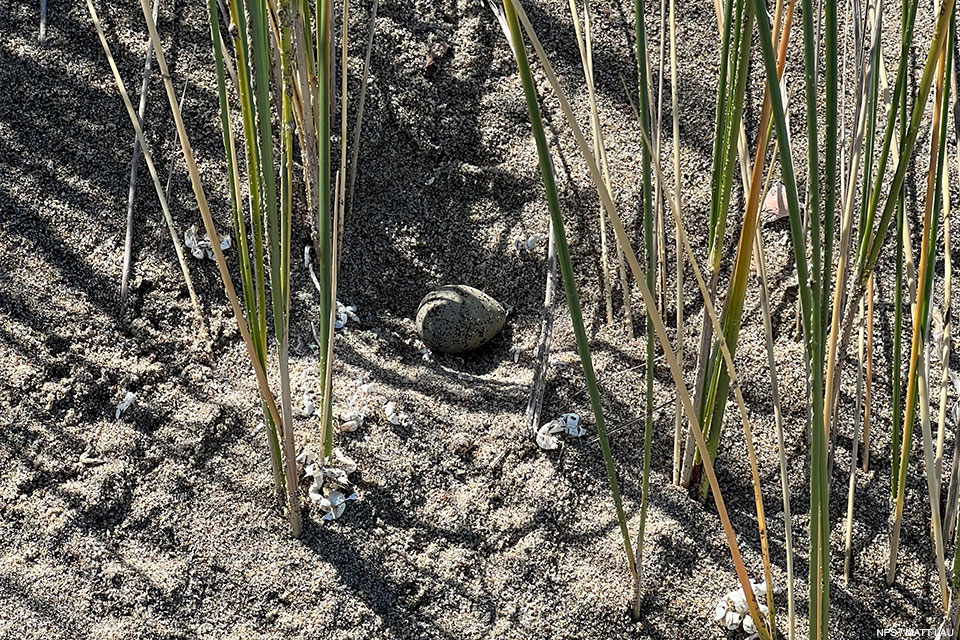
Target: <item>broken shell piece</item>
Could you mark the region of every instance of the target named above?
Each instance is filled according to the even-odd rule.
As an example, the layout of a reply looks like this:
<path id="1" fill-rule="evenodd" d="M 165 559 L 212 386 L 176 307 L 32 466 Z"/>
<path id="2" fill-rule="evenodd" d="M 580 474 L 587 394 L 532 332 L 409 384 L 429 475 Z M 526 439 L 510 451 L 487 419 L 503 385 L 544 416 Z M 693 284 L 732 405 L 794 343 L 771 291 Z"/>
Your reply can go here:
<path id="1" fill-rule="evenodd" d="M 559 441 L 555 436 L 551 434 L 551 428 L 554 423 L 547 423 L 539 428 L 536 438 L 538 446 L 545 450 L 556 450 L 559 446 Z"/>
<path id="2" fill-rule="evenodd" d="M 375 387 L 375 382 L 362 383 L 362 378 L 358 378 L 356 381 L 357 385 L 357 390 L 348 398 L 348 405 L 353 408 L 359 401 L 362 395 L 371 392 Z"/>
<path id="3" fill-rule="evenodd" d="M 741 614 L 735 611 L 728 611 L 724 616 L 722 624 L 728 630 L 735 630 L 739 628 L 743 618 Z"/>
<path id="4" fill-rule="evenodd" d="M 543 234 L 539 233 L 534 233 L 525 240 L 521 240 L 519 236 L 514 239 L 514 245 L 515 249 L 518 253 L 527 252 L 531 252 L 547 237 Z"/>
<path id="5" fill-rule="evenodd" d="M 728 630 L 741 630 L 746 633 L 749 640 L 757 637 L 758 633 L 754 621 L 749 612 L 746 596 L 742 587 L 738 588 L 726 594 L 718 603 L 715 610 L 714 619 Z M 760 601 L 767 595 L 768 587 L 766 583 L 758 583 L 751 580 L 750 585 L 757 599 L 757 604 L 762 622 L 767 619 L 769 608 Z M 775 583 L 771 588 L 777 594 L 777 587 Z"/>
<path id="6" fill-rule="evenodd" d="M 727 604 L 723 599 L 717 603 L 715 610 L 714 617 L 714 621 L 721 624 L 727 614 L 728 608 Z"/>
<path id="7" fill-rule="evenodd" d="M 314 453 L 305 451 L 298 458 L 298 462 L 302 462 L 307 464 L 308 475 L 313 475 L 313 481 L 308 492 L 311 501 L 318 504 L 321 510 L 325 513 L 323 520 L 335 520 L 342 515 L 346 501 L 358 499 L 354 489 L 347 475 L 357 470 L 356 462 L 343 453 L 339 448 L 335 448 L 330 455 L 320 463 Z"/>
<path id="8" fill-rule="evenodd" d="M 321 502 L 325 497 L 323 493 L 322 485 L 318 480 L 314 481 L 309 490 L 309 496 L 312 501 L 317 502 Z"/>
<path id="9" fill-rule="evenodd" d="M 359 318 L 356 314 L 356 306 L 346 306 L 337 300 L 336 306 L 337 306 L 336 318 L 334 324 L 334 329 L 341 329 L 347 324 L 348 320 L 359 322 Z"/>
<path id="10" fill-rule="evenodd" d="M 212 242 L 208 236 L 204 235 L 202 239 L 200 238 L 197 225 L 193 225 L 184 232 L 184 245 L 189 249 L 194 257 L 201 260 L 205 255 L 211 260 L 216 260 L 212 248 Z M 225 251 L 231 247 L 232 243 L 230 235 L 225 233 L 220 235 L 220 248 Z"/>
<path id="11" fill-rule="evenodd" d="M 347 496 L 338 491 L 331 491 L 328 496 L 320 501 L 320 508 L 328 513 L 322 518 L 325 520 L 336 520 L 343 514 L 347 501 L 356 500 L 356 495 L 352 493 Z"/>
<path id="12" fill-rule="evenodd" d="M 544 240 L 546 236 L 540 233 L 535 233 L 530 236 L 525 242 L 525 247 L 527 251 L 532 251 Z"/>
<path id="13" fill-rule="evenodd" d="M 339 447 L 333 449 L 331 458 L 333 463 L 340 467 L 347 475 L 355 472 L 357 468 L 357 463 L 345 454 L 343 452 Z"/>
<path id="14" fill-rule="evenodd" d="M 297 456 L 296 461 L 297 463 L 303 466 L 316 462 L 317 458 L 316 454 L 308 450 L 304 450 Z"/>
<path id="15" fill-rule="evenodd" d="M 356 494 L 352 492 L 346 495 L 341 491 L 327 487 L 322 488 L 315 483 L 310 490 L 310 496 L 312 500 L 318 504 L 321 510 L 325 512 L 322 520 L 334 520 L 338 518 L 343 514 L 347 501 L 356 500 L 357 498 Z"/>
<path id="16" fill-rule="evenodd" d="M 358 412 L 349 412 L 341 415 L 341 421 L 338 427 L 339 433 L 353 432 L 363 425 L 364 415 Z"/>
<path id="17" fill-rule="evenodd" d="M 578 425 L 573 426 L 567 426 L 566 432 L 568 436 L 575 437 L 583 437 L 586 433 L 586 429 Z"/>
<path id="18" fill-rule="evenodd" d="M 345 498 L 342 493 L 333 490 L 328 497 L 321 499 L 320 504 L 321 509 L 327 512 L 323 519 L 326 520 L 335 520 L 341 516 L 345 508 Z"/>
<path id="19" fill-rule="evenodd" d="M 319 463 L 318 455 L 308 450 L 304 450 L 296 459 L 297 464 L 301 469 L 304 476 L 316 478 L 320 472 L 322 467 Z"/>
<path id="20" fill-rule="evenodd" d="M 584 428 L 580 426 L 580 418 L 578 414 L 574 413 L 567 413 L 560 416 L 559 420 L 563 425 L 567 434 L 574 437 L 582 437 L 587 432 Z"/>
<path id="21" fill-rule="evenodd" d="M 761 219 L 764 225 L 769 224 L 789 216 L 789 209 L 787 205 L 786 189 L 782 183 L 776 182 L 771 187 L 763 202 Z"/>
<path id="22" fill-rule="evenodd" d="M 194 258 L 201 259 L 204 254 L 203 249 L 200 244 L 200 240 L 197 236 L 197 226 L 193 225 L 184 232 L 184 244 L 191 252 Z"/>
<path id="23" fill-rule="evenodd" d="M 384 414 L 389 422 L 394 425 L 405 425 L 408 417 L 406 413 L 398 412 L 395 403 L 390 400 L 383 405 Z"/>
<path id="24" fill-rule="evenodd" d="M 585 435 L 586 431 L 580 424 L 580 418 L 578 414 L 574 413 L 566 413 L 553 420 L 542 425 L 539 430 L 537 436 L 537 442 L 543 448 L 549 450 L 555 449 L 560 445 L 555 435 L 562 433 L 574 437 L 580 437 Z"/>
<path id="25" fill-rule="evenodd" d="M 324 480 L 329 480 L 338 485 L 343 486 L 351 486 L 350 482 L 345 471 L 341 469 L 333 467 L 323 467 L 322 471 Z"/>
<path id="26" fill-rule="evenodd" d="M 79 464 L 86 466 L 95 466 L 106 463 L 104 459 L 94 456 L 94 448 L 92 443 L 89 442 L 83 453 L 79 457 Z"/>
<path id="27" fill-rule="evenodd" d="M 760 583 L 750 580 L 750 583 L 755 595 L 758 599 L 765 596 L 767 593 L 767 585 L 765 581 Z M 777 593 L 777 589 L 774 585 L 774 593 Z M 742 586 L 739 591 L 743 594 Z M 745 600 L 745 594 L 744 597 Z"/>
<path id="28" fill-rule="evenodd" d="M 137 395 L 133 392 L 127 392 L 125 396 L 122 401 L 118 404 L 116 408 L 115 419 L 119 419 L 122 414 L 132 405 Z"/>

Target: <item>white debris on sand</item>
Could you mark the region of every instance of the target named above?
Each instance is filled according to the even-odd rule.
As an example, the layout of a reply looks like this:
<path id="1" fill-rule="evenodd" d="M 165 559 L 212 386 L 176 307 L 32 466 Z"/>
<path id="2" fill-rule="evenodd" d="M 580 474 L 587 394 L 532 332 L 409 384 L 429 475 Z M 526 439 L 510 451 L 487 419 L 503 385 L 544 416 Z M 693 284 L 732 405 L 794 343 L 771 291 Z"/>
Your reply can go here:
<path id="1" fill-rule="evenodd" d="M 748 640 L 752 640 L 758 637 L 758 632 L 753 619 L 750 614 L 746 594 L 741 586 L 726 594 L 716 605 L 714 616 L 714 621 L 729 631 L 742 631 Z M 751 579 L 750 583 L 755 595 L 763 623 L 766 624 L 769 610 L 765 602 L 767 591 L 766 583 L 756 583 Z M 774 593 L 778 592 L 776 585 L 774 585 Z"/>
<path id="2" fill-rule="evenodd" d="M 556 435 L 563 434 L 573 437 L 581 437 L 586 434 L 586 430 L 580 423 L 580 418 L 578 414 L 574 413 L 565 413 L 557 418 L 544 424 L 539 428 L 536 438 L 538 446 L 546 450 L 554 450 L 559 448 L 560 442 Z"/>
<path id="3" fill-rule="evenodd" d="M 134 402 L 136 397 L 136 393 L 132 392 L 127 392 L 123 399 L 116 407 L 115 419 L 119 420 L 121 416 Z"/>

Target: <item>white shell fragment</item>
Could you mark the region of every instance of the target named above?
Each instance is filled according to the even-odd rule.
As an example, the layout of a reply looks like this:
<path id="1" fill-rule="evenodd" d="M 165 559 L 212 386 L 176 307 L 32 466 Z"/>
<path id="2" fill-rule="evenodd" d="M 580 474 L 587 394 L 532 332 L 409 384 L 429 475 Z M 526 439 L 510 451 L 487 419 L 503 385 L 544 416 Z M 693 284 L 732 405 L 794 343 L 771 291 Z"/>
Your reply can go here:
<path id="1" fill-rule="evenodd" d="M 184 244 L 191 252 L 194 258 L 201 259 L 206 255 L 209 260 L 215 260 L 214 254 L 212 248 L 212 242 L 206 234 L 200 239 L 197 225 L 193 225 L 184 232 Z M 230 234 L 219 234 L 220 242 L 220 248 L 224 251 L 230 248 L 232 245 Z"/>
<path id="2" fill-rule="evenodd" d="M 319 502 L 321 510 L 327 512 L 322 519 L 329 520 L 340 518 L 345 508 L 345 498 L 341 492 L 333 490 L 329 492 L 326 497 L 322 498 Z"/>
<path id="3" fill-rule="evenodd" d="M 127 392 L 123 399 L 116 407 L 115 419 L 119 420 L 120 416 L 132 405 L 137 395 L 133 392 Z"/>
<path id="4" fill-rule="evenodd" d="M 356 471 L 358 467 L 357 463 L 352 459 L 344 454 L 340 448 L 336 447 L 333 449 L 332 456 L 333 460 L 346 474 L 350 474 Z"/>
<path id="5" fill-rule="evenodd" d="M 356 313 L 356 306 L 346 306 L 337 300 L 336 304 L 337 308 L 336 317 L 334 324 L 334 329 L 340 329 L 347 325 L 348 319 L 359 323 L 359 318 Z"/>
<path id="6" fill-rule="evenodd" d="M 757 635 L 757 629 L 752 617 L 748 615 L 742 620 L 742 627 L 744 632 L 748 633 L 752 637 Z"/>
<path id="7" fill-rule="evenodd" d="M 296 461 L 299 465 L 304 466 L 311 464 L 315 462 L 317 458 L 316 454 L 309 450 L 304 450 L 297 456 Z"/>
<path id="8" fill-rule="evenodd" d="M 720 600 L 717 604 L 714 615 L 714 621 L 721 624 L 727 614 L 728 608 L 727 604 L 725 600 Z"/>
<path id="9" fill-rule="evenodd" d="M 536 440 L 539 447 L 545 450 L 556 450 L 559 446 L 559 441 L 551 432 L 552 423 L 546 423 L 540 427 L 537 433 Z"/>
<path id="10" fill-rule="evenodd" d="M 746 595 L 741 586 L 728 593 L 717 603 L 714 614 L 714 621 L 730 632 L 739 630 L 745 633 L 748 640 L 752 640 L 758 637 L 758 632 L 754 621 L 749 612 Z M 751 580 L 751 586 L 754 592 L 760 613 L 765 622 L 769 610 L 764 602 L 767 594 L 767 583 L 757 583 Z M 775 594 L 779 592 L 775 584 L 773 588 Z"/>
<path id="11" fill-rule="evenodd" d="M 728 630 L 735 630 L 740 627 L 743 618 L 742 614 L 736 611 L 727 611 L 722 620 L 722 626 Z"/>
<path id="12" fill-rule="evenodd" d="M 583 437 L 586 433 L 585 428 L 580 425 L 580 418 L 578 414 L 574 413 L 566 413 L 542 425 L 538 431 L 537 436 L 537 442 L 540 447 L 546 450 L 552 450 L 557 449 L 559 445 L 559 441 L 555 435 L 562 434 L 573 437 Z"/>
<path id="13" fill-rule="evenodd" d="M 305 450 L 295 459 L 305 477 L 314 477 L 320 472 L 321 467 L 318 463 L 318 458 L 316 454 L 309 450 Z"/>
<path id="14" fill-rule="evenodd" d="M 297 462 L 303 465 L 303 474 L 314 479 L 307 492 L 312 502 L 316 503 L 323 514 L 322 520 L 335 520 L 343 516 L 347 501 L 356 500 L 357 496 L 352 484 L 347 476 L 357 470 L 357 463 L 338 448 L 334 448 L 332 454 L 321 462 L 316 454 L 306 449 L 297 457 Z"/>
<path id="15" fill-rule="evenodd" d="M 514 248 L 518 253 L 529 252 L 527 253 L 534 251 L 537 247 L 546 237 L 544 234 L 538 233 L 534 233 L 525 240 L 521 240 L 520 236 L 514 239 Z"/>
<path id="16" fill-rule="evenodd" d="M 348 399 L 348 409 L 340 412 L 337 430 L 341 433 L 352 432 L 363 426 L 365 419 L 365 414 L 360 407 L 362 398 L 374 390 L 375 386 L 374 382 L 363 383 L 361 377 L 356 380 L 357 387 Z"/>
<path id="17" fill-rule="evenodd" d="M 578 414 L 574 413 L 565 413 L 558 419 L 563 425 L 567 435 L 575 437 L 581 437 L 585 435 L 586 431 L 580 424 L 580 418 Z"/>
<path id="18" fill-rule="evenodd" d="M 347 412 L 341 414 L 338 430 L 341 433 L 353 432 L 363 425 L 364 419 L 364 415 L 359 412 Z"/>
<path id="19" fill-rule="evenodd" d="M 348 400 L 348 405 L 351 407 L 355 407 L 363 395 L 371 392 L 375 387 L 375 382 L 362 383 L 362 377 L 357 380 L 357 390 L 352 394 Z"/>
<path id="20" fill-rule="evenodd" d="M 391 424 L 396 425 L 406 425 L 409 417 L 405 412 L 398 411 L 396 404 L 392 401 L 387 401 L 383 406 L 384 415 Z"/>

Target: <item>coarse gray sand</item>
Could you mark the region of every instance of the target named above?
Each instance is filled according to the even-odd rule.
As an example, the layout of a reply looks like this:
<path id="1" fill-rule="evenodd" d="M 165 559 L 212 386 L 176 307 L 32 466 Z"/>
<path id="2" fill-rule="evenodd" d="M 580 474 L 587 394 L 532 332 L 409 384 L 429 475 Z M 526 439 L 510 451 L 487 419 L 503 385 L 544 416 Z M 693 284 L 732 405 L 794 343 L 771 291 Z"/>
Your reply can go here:
<path id="1" fill-rule="evenodd" d="M 50 3 L 46 46 L 37 46 L 38 4 L 4 1 L 0 6 L 0 636 L 7 638 L 239 638 L 570 639 L 727 637 L 712 621 L 715 602 L 738 584 L 716 510 L 670 484 L 674 393 L 664 360 L 656 361 L 657 404 L 642 617 L 633 623 L 627 613 L 631 586 L 566 311 L 560 307 L 544 416 L 577 411 L 589 432 L 552 453 L 537 449 L 523 421 L 539 325 L 545 267 L 541 252 L 517 253 L 513 239 L 547 232 L 547 214 L 519 80 L 501 29 L 481 0 L 386 2 L 379 8 L 355 206 L 346 222 L 339 298 L 360 314 L 336 339 L 335 392 L 343 404 L 361 382 L 375 385 L 359 399 L 368 416 L 360 430 L 340 436 L 337 444 L 358 462 L 358 500 L 333 524 L 308 507 L 303 538 L 293 541 L 272 495 L 269 463 L 252 374 L 212 261 L 189 261 L 214 343 L 207 354 L 148 175 L 141 171 L 130 305 L 121 310 L 119 294 L 128 170 L 133 134 L 84 4 Z M 874 421 L 870 471 L 858 474 L 854 528 L 855 578 L 843 586 L 843 534 L 853 406 L 852 366 L 847 366 L 832 495 L 831 638 L 873 638 L 880 629 L 928 628 L 938 623 L 939 591 L 929 535 L 929 508 L 917 442 L 911 466 L 897 582 L 885 586 L 890 458 L 889 358 L 892 268 L 880 264 Z M 639 525 L 644 344 L 626 339 L 618 284 L 613 326 L 604 320 L 596 197 L 554 99 L 544 105 L 582 297 L 631 530 Z M 785 222 L 764 227 L 793 502 L 798 629 L 806 634 L 808 473 L 801 345 L 795 331 L 796 296 Z M 716 21 L 709 2 L 678 6 L 683 204 L 695 249 L 703 260 L 717 61 Z M 187 124 L 220 226 L 229 229 L 229 211 L 204 3 L 167 0 L 159 20 L 178 91 L 188 77 Z M 633 88 L 632 3 L 602 0 L 594 7 L 596 82 L 617 202 L 634 236 L 640 139 L 622 81 Z M 423 360 L 410 321 L 426 291 L 448 282 L 475 285 L 512 309 L 506 330 L 481 352 Z M 773 414 L 756 285 L 751 282 L 736 361 L 759 454 L 775 582 L 786 587 L 786 552 Z M 717 472 L 747 567 L 756 580 L 762 575 L 754 502 L 739 420 L 731 402 Z M 566 1 L 546 0 L 525 5 L 584 125 L 588 114 L 585 87 Z M 302 262 L 295 260 L 291 374 L 296 399 L 319 392 L 319 360 L 311 329 L 319 301 Z M 161 171 L 176 161 L 171 209 L 181 231 L 201 221 L 179 155 L 158 77 L 144 122 Z M 146 32 L 136 3 L 127 0 L 97 4 L 129 91 L 139 87 Z M 691 379 L 703 308 L 688 270 L 684 360 Z M 369 2 L 353 3 L 351 63 L 359 70 Z M 302 447 L 319 448 L 319 419 L 303 417 L 294 426 Z M 762 68 L 754 64 L 747 131 L 757 128 Z M 650 2 L 646 13 L 654 61 L 659 39 L 659 3 Z M 736 188 L 727 256 L 735 250 L 742 196 Z M 403 425 L 389 423 L 380 406 L 389 399 L 410 417 Z M 301 211 L 293 233 L 298 248 L 308 244 L 311 225 Z M 795 158 L 804 158 L 801 109 L 794 108 Z M 129 389 L 137 400 L 118 421 L 113 410 Z M 786 590 L 777 597 L 779 631 L 786 632 Z M 888 52 L 895 51 L 899 28 L 890 10 Z M 451 46 L 425 75 L 425 56 Z M 922 8 L 917 28 L 929 34 L 930 14 Z M 790 90 L 802 97 L 797 66 Z M 800 61 L 798 28 L 790 61 Z M 84 452 L 102 464 L 80 464 Z"/>

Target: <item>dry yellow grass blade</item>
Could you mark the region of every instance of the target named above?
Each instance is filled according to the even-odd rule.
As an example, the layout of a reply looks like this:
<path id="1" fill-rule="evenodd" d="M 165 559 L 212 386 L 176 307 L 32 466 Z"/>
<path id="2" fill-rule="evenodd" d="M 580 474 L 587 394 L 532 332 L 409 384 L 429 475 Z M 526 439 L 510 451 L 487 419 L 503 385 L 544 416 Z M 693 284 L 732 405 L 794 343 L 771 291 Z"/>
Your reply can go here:
<path id="1" fill-rule="evenodd" d="M 220 242 L 202 186 L 198 170 L 182 118 L 155 24 L 152 20 L 150 8 L 145 0 L 140 3 L 145 15 L 150 36 L 154 44 L 158 64 L 168 96 L 191 181 L 207 234 L 211 241 L 211 246 L 224 286 L 225 291 L 233 312 L 264 400 L 277 425 L 282 428 L 285 440 L 289 438 L 292 445 L 292 429 L 283 424 L 264 370 L 259 363 L 227 265 L 220 246 Z M 148 148 L 133 107 L 123 85 L 122 80 L 106 40 L 99 17 L 91 0 L 87 0 L 87 7 L 106 53 L 132 123 L 147 157 Z M 301 528 L 299 501 L 296 495 L 296 462 L 288 456 L 286 473 L 291 527 L 294 536 L 299 536 Z M 151 174 L 156 174 L 150 162 Z"/>
<path id="2" fill-rule="evenodd" d="M 623 250 L 633 276 L 639 288 L 655 333 L 661 345 L 698 448 L 704 458 L 704 470 L 711 488 L 737 574 L 747 599 L 751 615 L 764 640 L 770 638 L 759 609 L 725 505 L 695 410 L 665 327 L 657 309 L 655 297 L 646 284 L 646 277 L 630 245 L 625 229 L 602 179 L 600 172 L 551 65 L 522 7 L 517 0 L 509 0 L 516 10 L 519 18 L 530 40 L 573 134 L 616 234 L 617 240 Z M 720 343 L 731 372 L 731 383 L 737 396 L 739 388 L 729 351 L 722 339 Z M 667 189 L 658 165 L 658 161 L 655 157 L 652 165 L 676 217 L 675 202 Z M 711 303 L 707 308 L 715 327 L 719 328 L 719 321 Z M 694 272 L 703 291 L 707 288 L 698 268 Z M 747 420 L 741 394 L 738 404 L 741 408 L 741 418 Z M 684 244 L 690 258 L 693 254 L 683 233 Z M 752 438 L 748 437 L 748 446 L 752 448 Z M 750 431 L 747 421 L 744 431 Z M 644 143 L 650 148 L 649 140 Z"/>

